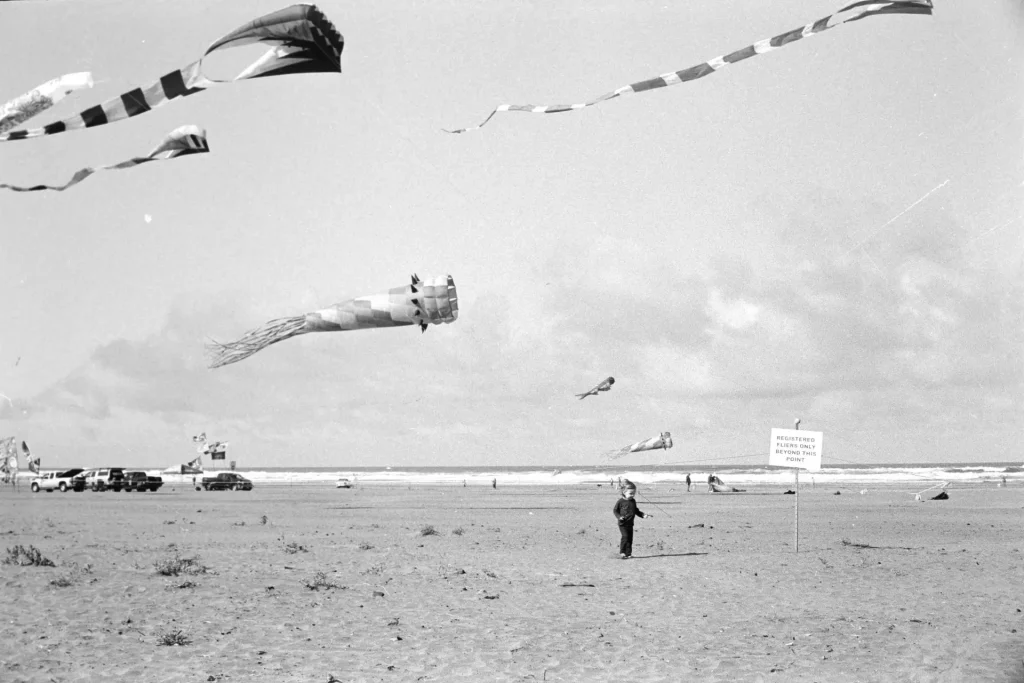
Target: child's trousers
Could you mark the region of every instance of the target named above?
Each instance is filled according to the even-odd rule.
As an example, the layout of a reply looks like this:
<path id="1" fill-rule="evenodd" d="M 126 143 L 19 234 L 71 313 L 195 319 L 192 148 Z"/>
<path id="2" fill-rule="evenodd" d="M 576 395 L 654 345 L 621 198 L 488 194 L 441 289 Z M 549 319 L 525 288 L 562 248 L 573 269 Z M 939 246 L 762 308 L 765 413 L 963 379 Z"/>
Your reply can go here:
<path id="1" fill-rule="evenodd" d="M 632 548 L 634 525 L 632 524 L 619 525 L 621 537 L 619 553 L 630 557 L 632 553 Z"/>

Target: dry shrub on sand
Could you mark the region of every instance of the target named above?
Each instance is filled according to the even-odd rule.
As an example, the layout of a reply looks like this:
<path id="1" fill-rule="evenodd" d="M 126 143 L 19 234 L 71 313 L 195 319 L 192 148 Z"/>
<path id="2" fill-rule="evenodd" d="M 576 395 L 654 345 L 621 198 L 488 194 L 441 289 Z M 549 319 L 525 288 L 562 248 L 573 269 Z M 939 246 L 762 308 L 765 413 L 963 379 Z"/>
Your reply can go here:
<path id="1" fill-rule="evenodd" d="M 206 573 L 209 569 L 207 566 L 201 564 L 198 557 L 190 558 L 181 557 L 176 555 L 175 557 L 158 561 L 154 563 L 155 570 L 158 574 L 166 576 L 178 576 L 182 574 L 190 575 L 194 575 Z"/>
<path id="2" fill-rule="evenodd" d="M 7 548 L 7 556 L 3 561 L 4 564 L 11 564 L 21 566 L 46 566 L 51 567 L 55 566 L 54 562 L 43 556 L 41 552 L 33 546 L 26 548 L 20 545 L 17 545 L 12 548 Z"/>

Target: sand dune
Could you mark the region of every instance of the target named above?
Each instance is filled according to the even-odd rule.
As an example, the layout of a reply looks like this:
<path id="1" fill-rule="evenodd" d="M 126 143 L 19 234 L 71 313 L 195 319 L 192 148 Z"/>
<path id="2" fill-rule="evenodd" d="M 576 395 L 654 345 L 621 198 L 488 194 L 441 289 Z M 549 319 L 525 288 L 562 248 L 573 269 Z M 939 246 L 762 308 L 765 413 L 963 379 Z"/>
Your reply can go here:
<path id="1" fill-rule="evenodd" d="M 5 609 L 0 632 L 0 677 L 5 681 L 329 681 L 605 681 L 625 676 L 634 681 L 1024 681 L 1024 543 L 1020 531 L 1024 488 L 955 490 L 948 501 L 918 503 L 901 490 L 839 496 L 821 488 L 801 492 L 801 552 L 793 553 L 793 496 L 685 494 L 685 488 L 640 490 L 639 505 L 656 518 L 637 522 L 633 560 L 618 561 L 613 492 L 607 487 L 359 487 L 352 489 L 264 486 L 250 492 L 196 492 L 180 486 L 153 494 L 0 492 L 0 558 L 17 546 L 37 548 L 55 567 L 0 564 Z M 154 567 L 189 558 L 204 572 L 161 575 Z M 188 644 L 160 645 L 177 635 Z"/>

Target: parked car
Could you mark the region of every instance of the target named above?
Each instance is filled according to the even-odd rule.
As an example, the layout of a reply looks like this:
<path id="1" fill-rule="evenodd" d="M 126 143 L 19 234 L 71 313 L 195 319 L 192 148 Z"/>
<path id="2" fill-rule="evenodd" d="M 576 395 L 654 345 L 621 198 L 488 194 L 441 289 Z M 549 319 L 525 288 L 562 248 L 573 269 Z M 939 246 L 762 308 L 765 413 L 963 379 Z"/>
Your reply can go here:
<path id="1" fill-rule="evenodd" d="M 103 491 L 109 489 L 116 491 L 121 491 L 125 471 L 124 468 L 104 468 L 88 470 L 85 474 L 85 485 L 93 491 Z"/>
<path id="2" fill-rule="evenodd" d="M 350 480 L 346 478 L 339 478 L 336 484 L 336 488 L 351 488 L 352 484 Z"/>
<path id="3" fill-rule="evenodd" d="M 134 491 L 144 492 L 147 491 L 156 491 L 164 484 L 161 476 L 151 476 L 143 471 L 130 471 L 125 473 L 122 483 L 124 490 L 129 492 Z"/>
<path id="4" fill-rule="evenodd" d="M 203 477 L 201 484 L 203 489 L 208 491 L 219 490 L 242 490 L 247 491 L 253 489 L 253 483 L 244 477 L 235 473 L 229 472 L 224 472 L 212 477 Z"/>
<path id="5" fill-rule="evenodd" d="M 83 491 L 85 486 L 83 480 L 76 477 L 85 471 L 80 468 L 59 472 L 46 472 L 37 477 L 33 478 L 31 482 L 31 491 L 36 492 L 43 490 L 50 492 L 57 490 L 64 492 L 70 489 L 79 492 Z"/>

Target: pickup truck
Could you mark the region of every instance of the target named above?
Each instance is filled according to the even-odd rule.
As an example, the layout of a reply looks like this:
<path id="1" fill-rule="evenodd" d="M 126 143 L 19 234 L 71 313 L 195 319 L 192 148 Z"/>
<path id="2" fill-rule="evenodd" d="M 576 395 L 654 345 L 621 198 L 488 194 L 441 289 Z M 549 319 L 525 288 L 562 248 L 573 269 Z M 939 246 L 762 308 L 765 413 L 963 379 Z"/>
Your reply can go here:
<path id="1" fill-rule="evenodd" d="M 33 478 L 31 482 L 31 491 L 36 492 L 43 490 L 50 492 L 57 490 L 64 492 L 70 489 L 79 492 L 83 491 L 85 487 L 84 478 L 75 478 L 85 470 L 79 468 L 60 472 L 47 472 L 38 477 Z"/>
<path id="2" fill-rule="evenodd" d="M 220 473 L 214 477 L 203 477 L 201 484 L 203 490 L 211 491 L 218 490 L 252 490 L 253 486 L 251 481 L 235 473 L 228 472 L 224 473 Z"/>
<path id="3" fill-rule="evenodd" d="M 151 476 L 142 471 L 130 471 L 126 472 L 122 480 L 122 486 L 126 492 L 137 491 L 141 492 L 150 491 L 156 492 L 163 484 L 162 476 Z"/>

